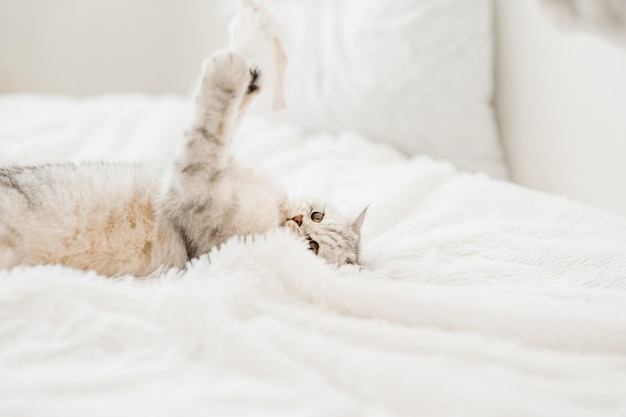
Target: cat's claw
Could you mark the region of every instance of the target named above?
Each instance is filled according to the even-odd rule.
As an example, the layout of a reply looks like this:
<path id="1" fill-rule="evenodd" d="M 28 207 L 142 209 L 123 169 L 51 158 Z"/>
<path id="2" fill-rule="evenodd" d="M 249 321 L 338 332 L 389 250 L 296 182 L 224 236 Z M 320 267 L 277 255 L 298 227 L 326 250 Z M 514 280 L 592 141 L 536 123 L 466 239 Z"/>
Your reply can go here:
<path id="1" fill-rule="evenodd" d="M 260 89 L 260 84 L 261 72 L 259 68 L 257 67 L 251 67 L 249 71 L 250 73 L 251 78 L 248 87 L 247 94 L 251 94 L 259 91 Z"/>

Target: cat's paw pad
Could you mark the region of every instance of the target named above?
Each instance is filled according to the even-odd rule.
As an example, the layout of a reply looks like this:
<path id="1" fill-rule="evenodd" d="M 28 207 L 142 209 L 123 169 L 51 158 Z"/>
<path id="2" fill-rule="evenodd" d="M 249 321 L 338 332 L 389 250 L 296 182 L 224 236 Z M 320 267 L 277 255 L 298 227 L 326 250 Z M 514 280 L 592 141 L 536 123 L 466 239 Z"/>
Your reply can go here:
<path id="1" fill-rule="evenodd" d="M 261 88 L 261 72 L 258 67 L 251 67 L 249 70 L 250 76 L 250 80 L 248 85 L 247 94 L 254 94 L 259 92 Z"/>

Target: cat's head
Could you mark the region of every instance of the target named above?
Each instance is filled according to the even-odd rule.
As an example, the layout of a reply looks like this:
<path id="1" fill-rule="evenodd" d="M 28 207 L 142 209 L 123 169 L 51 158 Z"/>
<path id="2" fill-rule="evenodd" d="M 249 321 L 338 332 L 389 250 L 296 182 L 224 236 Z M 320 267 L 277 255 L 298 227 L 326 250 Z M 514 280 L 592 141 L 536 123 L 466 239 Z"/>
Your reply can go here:
<path id="1" fill-rule="evenodd" d="M 367 211 L 367 207 L 355 218 L 351 218 L 342 214 L 332 207 L 318 202 L 304 201 L 292 205 L 284 210 L 285 215 L 281 226 L 287 227 L 299 235 L 307 239 L 309 243 L 309 249 L 333 265 L 357 264 L 360 248 L 360 230 Z"/>

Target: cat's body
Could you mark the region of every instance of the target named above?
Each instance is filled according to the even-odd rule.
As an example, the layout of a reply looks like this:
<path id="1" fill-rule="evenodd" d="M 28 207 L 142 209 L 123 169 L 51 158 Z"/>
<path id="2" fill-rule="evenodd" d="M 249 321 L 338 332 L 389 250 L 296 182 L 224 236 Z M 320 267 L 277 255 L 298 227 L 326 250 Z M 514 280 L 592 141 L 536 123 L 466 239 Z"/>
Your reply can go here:
<path id="1" fill-rule="evenodd" d="M 10 267 L 20 264 L 60 264 L 113 276 L 126 275 L 145 276 L 164 268 L 184 266 L 187 260 L 208 252 L 231 237 L 263 233 L 274 228 L 284 226 L 309 240 L 311 249 L 333 264 L 356 263 L 359 249 L 359 231 L 365 212 L 353 221 L 337 214 L 326 213 L 326 207 L 308 203 L 296 205 L 275 185 L 247 167 L 239 165 L 229 152 L 229 145 L 238 120 L 259 88 L 259 71 L 251 70 L 243 57 L 235 53 L 221 51 L 205 62 L 201 87 L 196 99 L 193 119 L 185 135 L 180 154 L 170 168 L 165 170 L 139 164 L 67 164 L 0 168 L 0 267 Z"/>
<path id="2" fill-rule="evenodd" d="M 84 270 L 92 269 L 111 277 L 125 273 L 144 276 L 162 267 L 176 266 L 182 268 L 186 259 L 184 243 L 174 230 L 172 225 L 165 221 L 155 198 L 159 196 L 160 186 L 157 170 L 144 165 L 95 163 L 77 165 L 69 164 L 0 169 L 0 265 L 10 267 L 19 264 L 61 264 Z"/>

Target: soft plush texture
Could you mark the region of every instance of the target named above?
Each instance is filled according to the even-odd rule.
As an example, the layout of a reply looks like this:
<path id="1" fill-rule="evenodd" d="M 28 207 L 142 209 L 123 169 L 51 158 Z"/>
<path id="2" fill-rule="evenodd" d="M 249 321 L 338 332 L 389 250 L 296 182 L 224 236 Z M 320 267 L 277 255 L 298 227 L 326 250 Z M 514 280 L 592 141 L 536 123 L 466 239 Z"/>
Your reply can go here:
<path id="1" fill-rule="evenodd" d="M 450 164 L 423 157 L 407 158 L 388 146 L 368 141 L 355 134 L 305 136 L 297 129 L 251 119 L 245 122 L 234 145 L 242 158 L 261 160 L 261 166 L 296 192 L 323 197 L 355 211 L 372 203 L 363 230 L 363 267 L 333 268 L 311 254 L 302 243 L 282 231 L 246 239 L 234 238 L 218 251 L 191 262 L 186 271 L 172 271 L 148 280 L 110 279 L 57 266 L 21 267 L 0 273 L 0 416 L 138 416 L 266 416 L 411 416 L 624 416 L 626 404 L 626 219 L 603 211 L 476 174 L 458 173 Z M 85 99 L 26 96 L 0 97 L 0 163 L 100 158 L 117 160 L 162 159 L 170 155 L 184 124 L 186 102 L 172 97 L 113 96 Z"/>
<path id="2" fill-rule="evenodd" d="M 493 78 L 492 52 L 493 46 L 491 0 L 372 0 L 316 1 L 266 0 L 267 4 L 283 22 L 291 42 L 286 78 L 287 110 L 277 116 L 282 120 L 296 123 L 312 132 L 353 130 L 373 139 L 390 143 L 408 155 L 424 154 L 451 161 L 460 169 L 486 172 L 497 178 L 507 177 L 492 108 Z"/>

